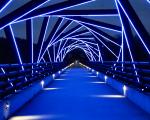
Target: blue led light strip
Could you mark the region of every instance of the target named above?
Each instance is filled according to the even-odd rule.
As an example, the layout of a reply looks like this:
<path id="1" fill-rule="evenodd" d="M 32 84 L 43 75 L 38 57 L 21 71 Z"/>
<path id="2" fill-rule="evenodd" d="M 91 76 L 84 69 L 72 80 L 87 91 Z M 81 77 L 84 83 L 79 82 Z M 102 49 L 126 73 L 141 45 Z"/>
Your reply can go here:
<path id="1" fill-rule="evenodd" d="M 134 61 L 131 51 L 130 47 L 126 33 L 125 29 L 124 28 L 123 20 L 122 20 L 120 11 L 118 7 L 117 0 L 115 0 L 116 5 L 120 18 L 119 16 L 120 20 L 120 23 L 121 21 L 122 27 L 123 33 L 122 33 L 125 37 L 125 38 L 129 52 L 131 59 L 132 62 L 134 62 Z M 136 75 L 139 75 L 137 73 L 135 64 L 133 64 L 133 67 L 135 71 L 136 76 L 137 76 L 137 81 L 140 82 L 139 77 Z M 122 35 L 122 37 L 123 37 L 123 36 Z"/>
<path id="2" fill-rule="evenodd" d="M 6 7 L 14 0 L 9 0 L 0 10 L 0 14 L 5 8 L 6 10 Z"/>
<path id="3" fill-rule="evenodd" d="M 50 62 L 52 62 L 51 55 L 50 57 L 49 49 L 47 49 L 48 54 Z"/>
<path id="4" fill-rule="evenodd" d="M 64 49 L 65 46 L 68 41 L 68 40 L 67 38 L 64 44 L 59 52 L 59 53 L 56 54 L 59 56 L 61 54 Z M 62 40 L 63 40 L 63 39 L 62 38 Z"/>
<path id="5" fill-rule="evenodd" d="M 119 44 L 113 41 L 99 33 L 94 30 L 91 29 L 85 25 L 81 24 L 83 23 L 78 22 L 78 23 L 83 25 L 85 27 L 93 31 L 105 39 L 114 44 L 120 47 L 121 47 Z"/>
<path id="6" fill-rule="evenodd" d="M 68 14 L 70 15 L 53 15 L 56 16 L 63 16 L 61 17 L 70 16 L 81 16 L 88 17 L 86 16 L 93 17 L 114 17 L 119 15 L 117 14 L 103 14 L 91 15 L 74 15 Z"/>
<path id="7" fill-rule="evenodd" d="M 104 44 L 93 32 L 95 31 L 92 32 L 92 30 L 90 30 L 93 35 L 106 47 L 117 59 L 118 57 L 106 44 L 105 46 L 105 42 Z"/>
<path id="8" fill-rule="evenodd" d="M 39 63 L 41 61 L 41 57 L 42 59 L 45 53 L 49 46 L 50 47 L 51 46 L 54 40 L 53 40 L 55 36 L 61 25 L 64 19 L 63 19 L 57 28 L 51 39 L 48 44 L 46 48 L 39 59 L 38 60 L 37 62 Z"/>
<path id="9" fill-rule="evenodd" d="M 91 32 L 88 31 L 83 33 L 81 33 L 70 37 L 77 37 L 81 35 L 83 35 Z"/>
<path id="10" fill-rule="evenodd" d="M 98 25 L 85 22 L 78 20 L 73 19 L 65 17 L 62 17 L 69 20 L 71 20 L 82 23 L 93 26 L 100 28 L 98 27 L 105 29 L 116 32 L 121 33 L 121 31 L 114 29 L 102 26 Z"/>
<path id="11" fill-rule="evenodd" d="M 55 58 L 56 55 L 55 50 L 55 45 L 57 44 L 54 44 L 53 47 L 53 61 L 56 62 L 55 60 L 56 56 Z"/>
<path id="12" fill-rule="evenodd" d="M 66 47 L 64 49 L 68 48 L 68 47 L 72 47 L 73 45 L 72 44 L 67 47 Z M 79 40 L 79 41 L 84 42 L 82 40 Z M 73 43 L 74 44 L 75 42 Z M 74 45 L 75 46 L 75 45 Z M 77 45 L 76 46 L 77 46 Z M 61 51 L 62 51 L 62 50 Z"/>
<path id="13" fill-rule="evenodd" d="M 62 41 L 60 41 L 60 42 L 57 53 L 56 58 L 56 63 L 58 58 L 59 58 L 58 54 L 60 50 L 60 46 L 62 45 Z"/>
<path id="14" fill-rule="evenodd" d="M 93 31 L 108 41 L 114 44 L 115 45 L 119 46 L 120 47 L 122 46 L 117 43 L 113 41 L 99 33 L 93 30 Z"/>
<path id="15" fill-rule="evenodd" d="M 43 57 L 42 60 L 46 63 L 45 59 Z"/>
<path id="16" fill-rule="evenodd" d="M 51 43 L 51 45 L 49 43 L 47 46 L 44 52 L 43 52 L 39 61 L 39 63 L 42 57 L 43 57 L 45 53 L 49 46 L 50 47 L 52 45 L 56 43 Z M 78 30 L 82 28 L 82 25 L 81 27 L 77 29 L 66 35 L 67 36 L 68 36 Z M 62 38 L 61 38 L 62 40 L 65 36 Z M 54 41 L 53 40 L 53 42 L 54 42 Z"/>
<path id="17" fill-rule="evenodd" d="M 96 60 L 90 49 L 89 45 L 85 43 L 85 41 L 79 39 L 75 39 L 79 41 L 80 41 L 85 44 L 91 53 L 91 54 L 93 57 L 95 61 L 96 61 Z"/>
<path id="18" fill-rule="evenodd" d="M 59 33 L 55 39 L 52 41 L 55 42 L 62 33 L 74 22 L 72 20 L 69 25 L 67 25 L 65 29 L 60 33 Z"/>
<path id="19" fill-rule="evenodd" d="M 12 82 L 11 83 L 9 77 L 8 80 L 9 84 L 13 87 L 14 86 Z M 5 74 L 6 74 L 5 70 L 2 68 L 1 67 L 1 71 Z"/>
<path id="20" fill-rule="evenodd" d="M 123 65 L 124 59 L 124 37 L 123 30 L 124 32 L 123 27 L 122 25 L 122 45 L 121 50 L 122 48 L 122 72 L 124 69 L 123 70 L 124 67 L 124 63 Z"/>
<path id="21" fill-rule="evenodd" d="M 149 55 L 150 55 L 150 51 L 145 43 L 143 39 L 134 25 L 133 20 L 132 22 L 128 15 L 123 6 L 120 2 L 119 0 L 115 1 L 118 2 L 123 11 L 131 24 L 134 29 L 136 33 L 140 39 L 145 48 Z"/>
<path id="22" fill-rule="evenodd" d="M 43 46 L 44 41 L 46 36 L 47 30 L 49 23 L 50 19 L 50 15 L 48 18 L 48 20 L 46 26 L 46 28 L 44 32 L 44 36 L 42 42 L 38 56 L 37 62 L 38 61 L 39 61 L 41 53 Z"/>
<path id="23" fill-rule="evenodd" d="M 68 35 L 67 34 L 67 36 L 68 36 Z M 91 44 L 92 44 L 92 43 L 91 42 Z"/>
<path id="24" fill-rule="evenodd" d="M 82 28 L 82 26 L 80 27 L 77 29 L 76 29 L 63 37 L 60 39 L 65 39 L 70 35 L 74 33 L 80 29 Z M 54 40 L 53 43 L 51 44 L 56 44 L 54 42 L 55 42 Z M 55 38 L 55 40 L 56 40 L 56 39 Z"/>
<path id="25" fill-rule="evenodd" d="M 34 63 L 34 51 L 32 50 L 34 50 L 33 46 L 34 48 L 33 43 L 34 45 L 33 40 L 34 42 L 33 33 L 33 19 L 31 19 L 31 34 L 32 32 L 31 37 L 31 63 Z M 32 66 L 32 75 L 33 73 L 33 64 Z"/>
<path id="26" fill-rule="evenodd" d="M 97 45 L 99 53 L 99 63 L 101 61 L 103 64 L 103 60 L 100 48 L 98 44 Z"/>
<path id="27" fill-rule="evenodd" d="M 107 48 L 111 53 L 117 57 L 113 52 L 114 51 L 110 50 L 111 49 L 106 46 L 107 45 L 103 45 L 106 47 L 107 47 Z M 105 39 L 109 40 L 110 41 L 116 45 L 119 45 L 117 46 L 122 47 L 120 45 L 116 43 L 105 37 Z M 82 26 L 86 27 L 89 31 L 93 31 L 93 30 L 82 24 L 83 25 Z M 97 40 L 99 40 L 104 44 L 101 40 L 99 39 Z M 76 21 L 77 22 L 80 24 L 81 24 L 80 22 Z M 103 36 L 101 35 L 103 37 L 105 36 Z M 74 19 L 74 21 L 75 21 L 75 20 Z M 95 32 L 95 31 L 94 30 L 94 32 Z M 96 31 L 96 33 L 97 33 L 97 32 Z M 93 33 L 92 32 L 92 34 L 93 34 Z M 98 34 L 100 35 L 99 33 Z"/>
<path id="28" fill-rule="evenodd" d="M 50 16 L 48 14 L 54 13 L 60 11 L 74 7 L 78 6 L 92 2 L 96 1 L 94 0 L 89 0 L 89 1 L 78 4 L 67 7 L 66 7 L 56 10 L 50 12 L 44 13 L 36 16 L 30 17 L 19 21 L 25 21 L 29 19 L 38 17 L 47 15 Z M 36 9 L 43 5 L 44 4 L 49 1 L 50 0 L 47 1 L 41 5 L 33 9 L 35 10 Z M 28 13 L 20 17 L 18 18 L 20 19 L 21 18 L 26 15 L 28 14 Z M 15 22 L 18 20 L 18 19 L 16 20 L 12 21 Z M 31 11 L 29 11 L 29 13 L 33 11 L 33 10 Z M 11 22 L 11 23 L 12 23 L 13 22 Z M 9 24 L 10 24 L 10 23 L 9 22 Z"/>
<path id="29" fill-rule="evenodd" d="M 89 49 L 93 52 L 93 56 L 95 54 L 98 58 L 99 56 L 89 45 Z"/>
<path id="30" fill-rule="evenodd" d="M 123 48 L 120 48 L 119 54 L 116 62 L 120 62 L 119 61 L 121 55 L 122 49 Z M 115 68 L 115 72 L 117 70 L 116 65 L 116 63 L 113 65 Z"/>
<path id="31" fill-rule="evenodd" d="M 75 47 L 72 49 L 71 49 L 68 51 L 66 53 L 63 57 L 63 61 L 65 57 L 69 52 L 70 52 L 77 48 L 79 48 L 83 50 L 89 60 L 92 61 L 88 58 L 90 57 L 86 54 L 89 53 L 84 50 L 86 49 L 81 48 L 83 47 L 77 46 Z"/>
<path id="32" fill-rule="evenodd" d="M 13 40 L 17 54 L 18 56 L 19 62 L 22 66 L 22 61 L 19 50 L 17 45 L 13 31 L 11 25 L 9 25 L 13 39 Z M 22 70 L 24 70 L 24 68 L 25 67 L 21 66 Z"/>
<path id="33" fill-rule="evenodd" d="M 61 22 L 62 23 L 60 23 L 52 37 L 51 40 L 48 45 L 51 46 L 54 41 L 55 38 L 54 38 L 60 27 L 64 20 L 63 18 Z"/>
<path id="34" fill-rule="evenodd" d="M 50 1 L 51 0 L 48 0 L 44 2 L 31 10 L 20 16 L 14 20 L 9 23 L 5 25 L 1 28 L 0 29 L 2 29 L 8 25 L 14 24 L 12 23 L 14 22 L 26 15 L 33 11 L 37 9 L 46 3 Z M 29 19 L 31 19 L 30 17 Z M 25 20 L 24 19 L 24 21 L 25 21 Z"/>

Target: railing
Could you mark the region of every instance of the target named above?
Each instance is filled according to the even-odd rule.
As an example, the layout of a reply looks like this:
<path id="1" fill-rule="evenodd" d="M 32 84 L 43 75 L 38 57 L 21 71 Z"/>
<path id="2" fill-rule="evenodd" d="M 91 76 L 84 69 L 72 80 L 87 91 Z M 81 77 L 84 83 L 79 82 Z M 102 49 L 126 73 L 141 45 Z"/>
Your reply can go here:
<path id="1" fill-rule="evenodd" d="M 98 62 L 91 62 L 87 63 L 87 67 L 88 66 L 109 76 L 116 79 L 117 80 L 124 83 L 136 88 L 137 89 L 141 91 L 150 92 L 150 62 L 127 62 L 129 61 L 123 62 L 110 62 L 106 61 L 108 62 L 102 62 L 104 63 Z"/>
<path id="2" fill-rule="evenodd" d="M 29 63 L 25 64 L 1 64 L 0 67 L 0 99 L 5 97 L 14 93 L 22 90 L 33 83 L 34 82 L 42 79 L 56 72 L 65 67 L 64 63 L 36 63 L 30 64 L 32 63 Z"/>

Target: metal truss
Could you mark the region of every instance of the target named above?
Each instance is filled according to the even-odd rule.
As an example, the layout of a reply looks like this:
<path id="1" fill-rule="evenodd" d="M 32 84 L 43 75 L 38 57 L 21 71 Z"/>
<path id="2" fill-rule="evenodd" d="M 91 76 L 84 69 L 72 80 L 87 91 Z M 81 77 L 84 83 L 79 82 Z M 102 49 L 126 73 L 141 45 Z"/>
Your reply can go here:
<path id="1" fill-rule="evenodd" d="M 76 49 L 81 49 L 86 55 L 89 61 L 95 61 L 103 63 L 105 61 L 114 61 L 122 63 L 122 71 L 124 71 L 124 66 L 123 62 L 127 61 L 136 62 L 135 56 L 135 52 L 132 48 L 134 40 L 133 35 L 131 29 L 134 31 L 138 38 L 138 42 L 142 47 L 141 51 L 145 53 L 148 57 L 144 58 L 147 62 L 150 57 L 150 48 L 149 35 L 136 13 L 129 1 L 130 0 L 114 0 L 116 8 L 112 9 L 85 10 L 70 10 L 70 8 L 87 5 L 97 0 L 70 0 L 58 3 L 50 6 L 45 6 L 52 1 L 50 0 L 38 0 L 36 1 L 32 0 L 27 3 L 1 18 L 0 19 L 0 29 L 5 31 L 5 33 L 9 42 L 15 49 L 15 53 L 18 59 L 19 65 L 24 63 L 22 58 L 21 49 L 17 42 L 14 32 L 13 28 L 13 24 L 17 24 L 21 22 L 26 22 L 26 34 L 29 47 L 29 51 L 30 60 L 28 60 L 29 63 L 56 62 L 63 62 L 63 61 L 67 54 Z M 33 34 L 36 28 L 34 27 L 35 19 L 43 18 L 42 26 L 40 30 L 39 29 L 40 33 L 36 47 L 34 41 L 35 41 L 34 34 Z M 105 22 L 101 21 L 101 17 L 107 18 L 107 17 L 111 18 L 116 17 L 120 20 L 120 26 Z M 10 0 L 6 1 L 0 2 L 0 14 L 14 1 Z M 137 82 L 140 82 L 137 69 L 136 64 L 132 64 L 133 69 L 136 76 Z M 121 38 L 117 38 L 104 31 L 107 31 L 118 34 Z M 52 21 L 52 18 L 56 18 L 56 22 L 53 26 L 49 26 Z M 117 71 L 117 64 L 113 64 L 114 70 Z M 99 21 L 92 19 L 94 17 L 99 17 Z M 48 30 L 49 27 L 53 27 L 50 33 Z M 22 70 L 25 70 L 24 66 L 20 66 Z M 5 70 L 2 67 L 1 70 L 4 73 Z M 74 23 L 76 26 L 71 27 Z M 149 0 L 146 1 L 149 3 Z"/>

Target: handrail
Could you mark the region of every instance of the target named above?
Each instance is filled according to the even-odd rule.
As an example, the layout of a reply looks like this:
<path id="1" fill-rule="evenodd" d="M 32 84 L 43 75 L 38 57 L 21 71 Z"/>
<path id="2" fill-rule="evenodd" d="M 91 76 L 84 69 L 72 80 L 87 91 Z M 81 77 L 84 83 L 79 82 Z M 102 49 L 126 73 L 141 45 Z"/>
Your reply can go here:
<path id="1" fill-rule="evenodd" d="M 50 75 L 67 66 L 65 64 L 61 62 L 57 63 L 52 63 L 48 62 L 50 63 L 34 63 L 16 64 L 0 64 L 0 99 L 5 97 L 11 94 L 13 94 L 17 91 L 23 90 L 25 88 L 34 82 L 43 79 L 45 77 Z M 23 65 L 24 69 L 21 69 Z"/>
<path id="2" fill-rule="evenodd" d="M 133 62 L 127 61 L 123 62 L 109 61 L 104 61 L 103 63 L 101 62 L 88 62 L 87 65 L 88 66 L 107 75 L 116 79 L 127 84 L 129 84 L 134 87 L 136 86 L 137 89 L 143 91 L 147 92 L 146 91 L 150 92 L 150 62 Z"/>

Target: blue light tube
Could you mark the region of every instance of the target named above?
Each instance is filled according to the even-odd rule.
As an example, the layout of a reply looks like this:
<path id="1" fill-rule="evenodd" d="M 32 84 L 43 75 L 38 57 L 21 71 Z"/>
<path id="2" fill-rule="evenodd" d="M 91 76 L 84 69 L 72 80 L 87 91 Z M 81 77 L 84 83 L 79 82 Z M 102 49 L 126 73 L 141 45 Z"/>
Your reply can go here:
<path id="1" fill-rule="evenodd" d="M 112 31 L 121 33 L 121 31 L 114 29 L 113 29 L 106 27 L 98 25 L 85 22 L 79 20 L 71 19 L 72 18 L 63 17 L 63 18 L 71 20 L 82 23 L 87 24 L 93 26 L 98 27 Z"/>
<path id="2" fill-rule="evenodd" d="M 80 41 L 84 43 L 86 44 L 84 45 L 86 45 L 90 52 L 91 52 L 91 56 L 93 56 L 93 59 L 96 60 L 94 56 L 89 48 L 89 45 L 87 44 L 83 41 L 79 39 L 75 39 Z"/>
<path id="3" fill-rule="evenodd" d="M 43 57 L 42 60 L 46 63 L 45 59 Z"/>
<path id="4" fill-rule="evenodd" d="M 121 45 L 120 45 L 106 37 L 102 35 L 94 30 L 93 30 L 79 22 L 78 23 L 80 24 L 84 26 L 84 27 L 93 31 L 105 39 L 118 46 L 121 47 Z"/>
<path id="5" fill-rule="evenodd" d="M 59 50 L 60 52 L 60 47 L 62 43 L 62 41 L 60 41 L 60 42 L 57 53 L 56 58 L 56 62 L 57 60 L 60 56 L 58 56 Z"/>
<path id="6" fill-rule="evenodd" d="M 106 44 L 102 42 L 94 33 L 90 30 L 93 35 L 106 47 L 116 58 L 118 58 L 116 54 L 108 47 L 106 46 L 108 45 L 104 45 Z"/>
<path id="7" fill-rule="evenodd" d="M 45 53 L 49 46 L 50 48 L 50 45 L 48 44 L 44 52 L 43 52 L 41 57 L 39 61 L 40 61 L 42 57 L 43 57 Z M 82 26 L 80 27 L 67 35 L 66 36 L 68 36 L 74 32 L 82 28 Z M 63 39 L 65 37 L 65 35 L 63 38 L 60 39 Z M 51 43 L 52 46 L 54 43 Z"/>
<path id="8" fill-rule="evenodd" d="M 55 52 L 55 43 L 53 46 L 53 62 L 57 62 L 55 60 L 55 55 L 56 57 Z"/>
<path id="9" fill-rule="evenodd" d="M 48 44 L 46 48 L 42 54 L 42 55 L 38 61 L 38 64 L 40 62 L 45 53 L 48 48 L 48 47 L 52 45 L 53 39 L 55 35 L 60 27 L 64 19 L 63 19 L 57 28 L 51 39 Z"/>
<path id="10" fill-rule="evenodd" d="M 81 41 L 81 40 L 80 40 Z M 89 49 L 89 48 L 88 48 Z M 90 51 L 91 52 L 91 51 Z M 92 53 L 91 53 L 92 54 Z"/>
<path id="11" fill-rule="evenodd" d="M 120 59 L 122 49 L 120 48 L 119 54 L 116 62 L 119 62 L 119 57 Z M 115 65 L 116 67 L 116 63 L 114 64 L 115 70 L 116 72 L 117 67 L 116 69 Z"/>
<path id="12" fill-rule="evenodd" d="M 31 19 L 31 63 L 34 63 L 34 47 L 33 49 L 34 45 L 33 40 L 34 42 L 33 33 L 33 19 Z M 34 68 L 32 64 L 32 75 L 33 73 L 33 68 Z"/>
<path id="13" fill-rule="evenodd" d="M 74 31 L 70 33 L 58 40 L 52 43 L 53 44 L 57 44 L 55 43 L 62 41 L 60 40 L 64 40 L 70 38 L 66 36 L 68 36 L 74 32 L 80 29 L 82 28 L 80 28 L 78 29 L 77 29 Z"/>
<path id="14" fill-rule="evenodd" d="M 33 51 L 34 53 L 33 48 L 33 40 L 34 42 L 33 33 L 33 19 L 31 19 L 31 33 L 32 31 L 31 41 L 32 45 L 31 43 L 31 62 L 34 63 L 34 58 L 33 60 L 34 55 Z"/>
<path id="15" fill-rule="evenodd" d="M 98 45 L 95 43 L 83 40 L 81 39 L 83 38 L 70 38 L 72 37 L 66 39 L 72 39 L 77 40 L 77 39 L 81 41 L 83 41 L 90 44 L 94 45 Z M 88 39 L 87 37 L 86 39 Z"/>
<path id="16" fill-rule="evenodd" d="M 60 51 L 59 50 L 58 56 L 61 54 L 63 49 L 68 41 L 68 39 L 66 39 L 66 40 Z"/>
<path id="17" fill-rule="evenodd" d="M 44 2 L 31 10 L 20 16 L 14 20 L 9 23 L 5 25 L 1 28 L 0 29 L 2 29 L 8 25 L 9 25 L 21 18 L 26 15 L 38 8 L 40 7 L 46 3 L 50 1 L 51 0 L 48 0 Z M 30 17 L 29 19 L 31 19 Z M 24 21 L 25 21 L 25 20 L 24 19 Z"/>
<path id="18" fill-rule="evenodd" d="M 67 7 L 66 7 L 56 10 L 49 12 L 45 13 L 35 16 L 24 19 L 21 21 L 25 21 L 29 19 L 34 18 L 41 16 L 45 16 L 44 15 L 53 13 L 67 9 L 78 6 L 89 3 L 94 1 L 96 0 L 92 0 L 78 4 Z M 31 11 L 30 11 L 27 13 L 21 16 L 17 19 L 16 18 L 13 22 L 18 20 L 19 19 L 31 12 L 36 9 L 40 7 L 47 2 L 49 2 L 49 0 L 44 3 L 38 6 Z M 10 23 L 9 22 L 9 24 L 10 24 Z M 4 27 L 3 26 L 3 28 L 4 28 Z M 11 22 L 11 23 L 12 23 L 12 22 Z"/>
<path id="19" fill-rule="evenodd" d="M 14 0 L 9 0 L 0 10 L 0 14 L 5 8 L 6 10 L 6 7 Z"/>
<path id="20" fill-rule="evenodd" d="M 22 70 L 24 70 L 24 67 L 22 65 L 22 61 L 19 50 L 17 45 L 13 31 L 11 25 L 9 26 L 11 31 L 11 32 L 13 39 L 13 40 L 16 50 L 18 56 L 19 62 L 21 65 Z"/>
<path id="21" fill-rule="evenodd" d="M 100 60 L 103 64 L 103 60 L 100 48 L 98 44 L 97 45 L 99 53 L 99 62 Z"/>
<path id="22" fill-rule="evenodd" d="M 150 3 L 150 0 L 147 0 L 148 3 Z"/>
<path id="23" fill-rule="evenodd" d="M 117 43 L 113 41 L 99 33 L 93 30 L 91 31 L 93 31 L 105 39 L 114 44 L 120 47 L 122 46 Z"/>
<path id="24" fill-rule="evenodd" d="M 93 53 L 98 57 L 100 56 L 89 46 L 89 48 L 92 52 Z"/>
<path id="25" fill-rule="evenodd" d="M 60 33 L 58 35 L 53 41 L 57 40 L 58 37 L 63 33 L 64 33 L 64 31 L 74 22 L 72 21 L 68 24 L 70 25 L 66 25 L 68 26 Z"/>
<path id="26" fill-rule="evenodd" d="M 96 45 L 97 47 L 97 44 L 93 44 Z M 93 48 L 92 45 L 91 47 Z M 80 39 L 80 41 L 81 41 L 81 40 Z M 85 41 L 84 40 L 84 42 L 85 42 Z M 89 41 L 89 43 L 90 43 L 90 42 Z M 92 44 L 92 43 L 91 42 L 91 44 Z M 96 48 L 96 50 L 97 50 L 97 49 Z M 58 54 L 57 53 L 57 55 L 58 55 Z M 58 58 L 58 57 L 57 56 L 57 58 Z"/>
<path id="27" fill-rule="evenodd" d="M 44 32 L 44 36 L 42 42 L 38 56 L 37 62 L 38 62 L 40 57 L 43 46 L 46 35 L 48 26 L 49 25 L 50 17 L 48 17 L 48 21 L 46 25 L 46 28 Z"/>
<path id="28" fill-rule="evenodd" d="M 50 57 L 49 49 L 47 49 L 48 54 L 50 62 L 52 62 L 51 55 Z"/>
<path id="29" fill-rule="evenodd" d="M 141 41 L 148 53 L 150 56 L 150 51 L 146 45 L 138 31 L 129 17 L 127 13 L 122 5 L 119 0 L 118 0 L 115 2 L 119 1 L 118 2 L 120 6 L 124 12 L 129 21 L 130 22 L 134 29 Z"/>
<path id="30" fill-rule="evenodd" d="M 75 48 L 71 50 L 66 52 L 65 56 L 62 58 L 64 59 L 67 54 L 77 48 L 79 48 L 83 50 L 88 58 L 89 58 L 87 54 L 83 48 L 79 46 L 76 46 Z"/>
<path id="31" fill-rule="evenodd" d="M 51 46 L 52 42 L 53 44 L 54 38 L 60 27 L 64 20 L 64 17 L 61 22 L 57 28 L 50 41 L 48 45 Z"/>
<path id="32" fill-rule="evenodd" d="M 117 0 L 115 0 L 116 6 L 120 17 L 119 17 L 121 22 L 123 31 L 123 36 L 124 34 L 125 38 L 129 52 L 131 59 L 132 62 L 134 62 L 134 61 L 130 48 L 130 44 L 129 46 L 128 40 L 125 29 L 124 30 L 124 25 L 122 20 L 120 11 L 118 7 Z M 135 69 L 135 74 L 138 75 L 137 73 L 135 64 L 133 64 L 133 68 Z M 137 76 L 137 81 L 140 82 L 138 77 Z"/>
<path id="33" fill-rule="evenodd" d="M 11 83 L 9 78 L 8 77 L 8 81 L 12 87 L 14 86 L 12 82 Z M 5 74 L 6 74 L 5 70 L 2 68 L 1 67 L 1 71 Z"/>
<path id="34" fill-rule="evenodd" d="M 124 69 L 123 70 L 124 67 L 124 63 L 123 65 L 124 59 L 124 39 L 123 35 L 124 37 L 123 30 L 124 32 L 123 27 L 122 25 L 122 48 L 121 46 L 122 50 L 122 72 Z"/>
<path id="35" fill-rule="evenodd" d="M 76 29 L 63 37 L 60 39 L 65 39 L 66 38 L 70 35 L 82 28 L 84 26 L 79 27 L 78 29 Z"/>
<path id="36" fill-rule="evenodd" d="M 53 15 L 56 16 L 63 16 L 61 17 L 70 16 L 81 16 L 88 17 L 86 16 L 93 17 L 115 17 L 119 15 L 117 14 L 103 14 L 91 15 L 74 15 L 68 14 L 70 15 Z"/>
<path id="37" fill-rule="evenodd" d="M 94 38 L 95 37 L 84 38 L 80 38 L 76 37 L 78 38 L 74 37 L 68 37 L 68 39 L 86 39 L 93 40 Z"/>
<path id="38" fill-rule="evenodd" d="M 88 31 L 87 32 L 79 34 L 72 36 L 70 37 L 77 37 L 81 35 L 83 35 L 91 32 Z"/>

